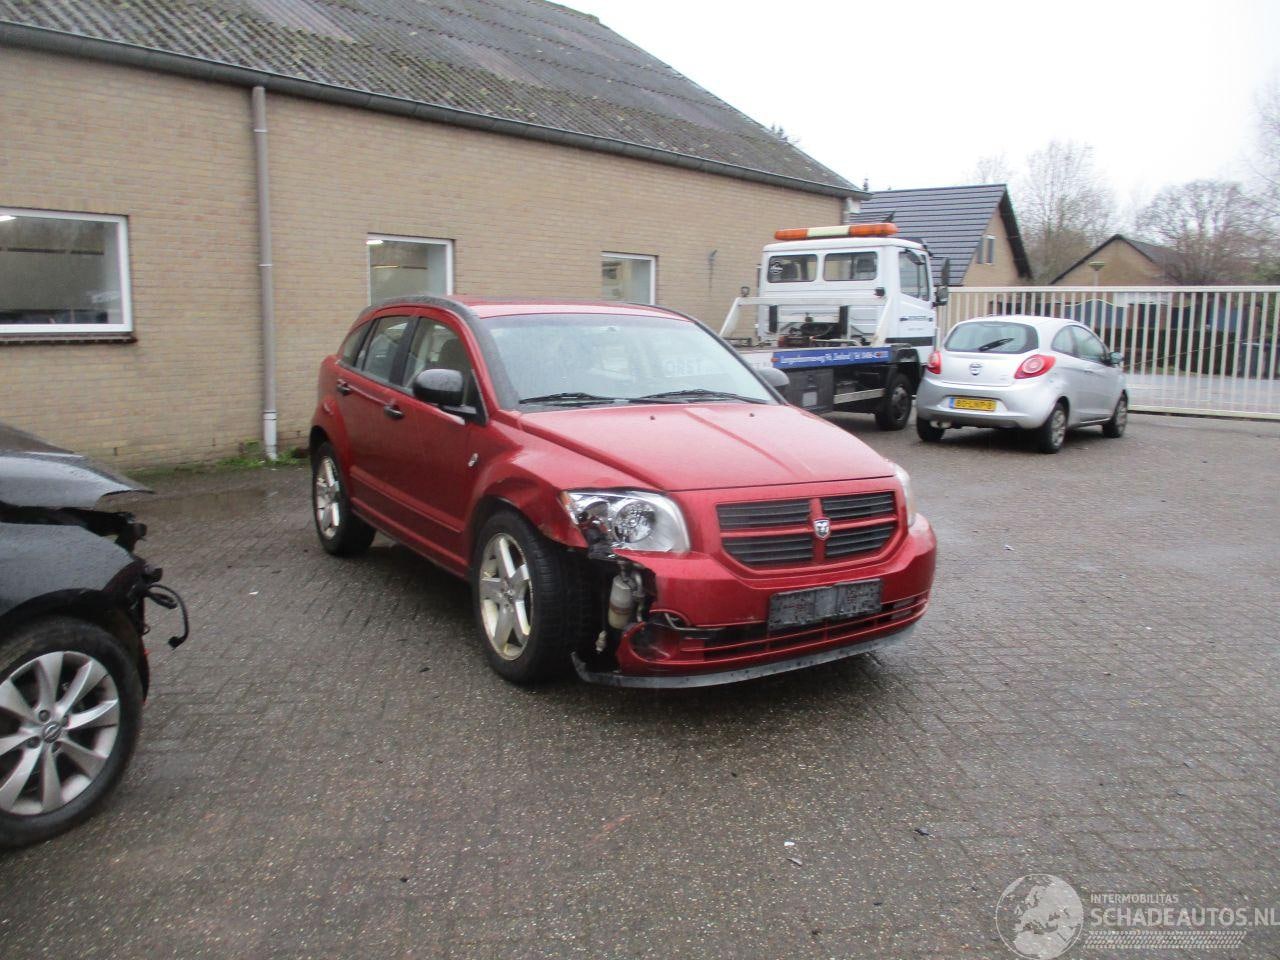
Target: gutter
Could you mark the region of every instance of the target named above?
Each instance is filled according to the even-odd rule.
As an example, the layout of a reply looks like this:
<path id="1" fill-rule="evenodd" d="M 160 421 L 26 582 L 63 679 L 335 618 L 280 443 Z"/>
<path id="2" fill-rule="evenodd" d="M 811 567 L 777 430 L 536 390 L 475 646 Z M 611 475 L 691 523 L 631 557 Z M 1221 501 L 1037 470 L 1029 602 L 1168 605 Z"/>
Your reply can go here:
<path id="1" fill-rule="evenodd" d="M 0 45 L 10 45 L 179 75 L 188 78 L 247 87 L 314 100 L 605 153 L 838 198 L 867 199 L 872 194 L 852 187 L 814 181 L 687 155 L 630 142 L 576 132 L 348 88 L 126 43 L 14 23 L 0 20 Z"/>
<path id="2" fill-rule="evenodd" d="M 260 310 L 262 345 L 263 379 L 262 386 L 262 431 L 264 456 L 268 462 L 277 459 L 276 348 L 271 226 L 270 213 L 270 186 L 267 146 L 266 94 L 263 86 L 254 86 L 251 92 L 251 111 L 255 161 L 255 172 L 259 242 Z"/>

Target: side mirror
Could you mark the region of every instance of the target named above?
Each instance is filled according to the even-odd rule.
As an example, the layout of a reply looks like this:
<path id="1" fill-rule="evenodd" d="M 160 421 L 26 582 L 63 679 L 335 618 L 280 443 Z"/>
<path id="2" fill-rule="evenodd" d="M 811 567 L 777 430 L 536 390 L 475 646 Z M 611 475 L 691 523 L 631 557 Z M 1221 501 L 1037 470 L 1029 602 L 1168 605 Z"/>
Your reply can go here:
<path id="1" fill-rule="evenodd" d="M 766 368 L 760 368 L 756 370 L 758 376 L 765 384 L 779 391 L 785 391 L 790 383 L 789 378 L 785 372 L 774 367 L 768 367 Z"/>
<path id="2" fill-rule="evenodd" d="M 1110 352 L 1108 359 L 1109 365 L 1118 367 L 1123 365 L 1124 359 L 1124 354 L 1120 352 Z"/>
<path id="3" fill-rule="evenodd" d="M 946 305 L 949 301 L 949 287 L 945 285 L 940 285 L 935 288 L 934 297 L 934 306 L 940 306 Z"/>
<path id="4" fill-rule="evenodd" d="M 465 375 L 456 369 L 437 368 L 420 371 L 412 381 L 411 389 L 415 398 L 425 403 L 437 406 L 443 411 L 461 417 L 474 420 L 482 425 L 487 421 L 483 409 L 463 404 L 466 387 Z"/>

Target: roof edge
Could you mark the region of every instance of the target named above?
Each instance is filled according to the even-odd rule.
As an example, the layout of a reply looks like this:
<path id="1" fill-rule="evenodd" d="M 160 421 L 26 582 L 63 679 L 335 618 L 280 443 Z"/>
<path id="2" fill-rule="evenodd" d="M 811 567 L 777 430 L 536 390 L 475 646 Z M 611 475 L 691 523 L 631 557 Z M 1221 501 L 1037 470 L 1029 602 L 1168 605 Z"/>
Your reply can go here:
<path id="1" fill-rule="evenodd" d="M 639 144 L 545 126 L 313 81 L 131 44 L 0 20 L 0 44 L 168 73 L 199 80 L 248 87 L 261 86 L 269 91 L 344 106 L 353 107 L 621 156 L 753 182 L 839 198 L 865 199 L 871 194 L 853 187 L 802 179 L 660 149 Z"/>
<path id="2" fill-rule="evenodd" d="M 1050 286 L 1055 285 L 1067 275 L 1092 258 L 1108 245 L 1117 240 L 1123 241 L 1131 247 L 1142 256 L 1154 264 L 1156 262 L 1151 257 L 1132 243 L 1127 237 L 1120 233 L 1115 233 L 1106 238 L 1048 282 Z"/>

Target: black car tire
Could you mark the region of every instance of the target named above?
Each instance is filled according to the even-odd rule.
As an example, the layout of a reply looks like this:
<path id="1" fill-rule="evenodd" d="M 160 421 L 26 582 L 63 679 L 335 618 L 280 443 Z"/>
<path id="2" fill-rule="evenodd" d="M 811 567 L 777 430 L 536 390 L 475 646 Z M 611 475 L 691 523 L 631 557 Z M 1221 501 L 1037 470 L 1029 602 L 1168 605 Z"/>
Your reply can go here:
<path id="1" fill-rule="evenodd" d="M 927 443 L 935 443 L 941 441 L 945 432 L 944 428 L 940 427 L 921 417 L 917 413 L 916 426 L 917 434 L 920 440 Z"/>
<path id="2" fill-rule="evenodd" d="M 1112 417 L 1102 425 L 1103 436 L 1110 438 L 1119 438 L 1123 436 L 1127 425 L 1128 410 L 1127 397 L 1123 392 L 1113 412 Z"/>
<path id="3" fill-rule="evenodd" d="M 82 661 L 89 657 L 106 670 L 117 700 L 115 735 L 104 762 L 91 776 L 71 760 L 70 747 L 84 744 L 95 736 L 88 728 L 68 734 L 55 741 L 35 736 L 0 754 L 0 785 L 5 785 L 24 762 L 33 762 L 26 789 L 40 791 L 43 766 L 50 758 L 60 772 L 71 780 L 78 776 L 88 776 L 88 781 L 75 796 L 51 812 L 16 813 L 0 809 L 0 848 L 14 848 L 46 840 L 70 828 L 89 817 L 120 780 L 134 750 L 140 732 L 143 692 L 136 662 L 119 639 L 97 625 L 71 617 L 57 616 L 29 622 L 0 645 L 0 697 L 24 690 L 23 700 L 31 704 L 37 679 L 30 664 L 38 658 L 54 653 L 71 654 Z M 20 731 L 20 719 L 12 713 L 0 708 L 0 744 Z M 76 661 L 67 656 L 56 691 L 62 696 L 75 677 Z M 43 751 L 32 761 L 31 752 L 37 749 Z M 79 698 L 71 707 L 74 717 L 76 704 L 86 703 Z M 100 688 L 87 688 L 91 698 Z"/>
<path id="4" fill-rule="evenodd" d="M 312 455 L 312 494 L 313 514 L 317 535 L 323 548 L 330 554 L 338 556 L 356 556 L 366 551 L 376 535 L 375 529 L 352 511 L 341 467 L 336 452 L 330 443 L 326 442 L 319 445 Z M 325 518 L 333 517 L 331 523 Z"/>
<path id="5" fill-rule="evenodd" d="M 523 516 L 505 508 L 492 516 L 483 524 L 475 543 L 470 572 L 476 629 L 491 668 L 506 680 L 525 686 L 562 674 L 570 664 L 570 653 L 587 647 L 592 635 L 592 605 L 584 571 L 567 550 L 541 536 Z M 501 566 L 503 548 L 507 550 L 517 572 L 516 578 L 507 578 Z M 500 630 L 504 614 L 513 618 L 510 633 L 495 637 Z M 507 579 L 518 580 L 521 566 L 527 571 L 519 587 L 507 586 Z M 522 635 L 522 624 L 528 624 L 527 634 Z M 516 596 L 503 595 L 508 590 Z"/>
<path id="6" fill-rule="evenodd" d="M 1064 402 L 1058 400 L 1043 424 L 1034 431 L 1036 446 L 1039 451 L 1046 454 L 1057 454 L 1064 444 L 1067 428 L 1067 409 Z"/>
<path id="7" fill-rule="evenodd" d="M 884 396 L 875 413 L 875 419 L 878 429 L 885 431 L 901 431 L 909 422 L 912 406 L 911 383 L 905 375 L 898 373 L 891 377 L 886 387 Z"/>

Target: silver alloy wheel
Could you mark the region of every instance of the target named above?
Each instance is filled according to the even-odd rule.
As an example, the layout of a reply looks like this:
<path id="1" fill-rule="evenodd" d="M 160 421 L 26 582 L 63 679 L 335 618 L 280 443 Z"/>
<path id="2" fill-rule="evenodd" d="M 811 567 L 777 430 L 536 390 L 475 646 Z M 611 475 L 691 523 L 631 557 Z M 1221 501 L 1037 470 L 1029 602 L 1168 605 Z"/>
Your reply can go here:
<path id="1" fill-rule="evenodd" d="M 1114 416 L 1114 424 L 1118 433 L 1123 433 L 1127 422 L 1127 400 L 1123 396 L 1119 401 Z"/>
<path id="2" fill-rule="evenodd" d="M 1060 406 L 1056 406 L 1051 416 L 1051 421 L 1050 430 L 1052 443 L 1055 448 L 1059 447 L 1064 443 L 1067 427 L 1067 418 L 1066 411 Z"/>
<path id="3" fill-rule="evenodd" d="M 482 554 L 478 582 L 481 618 L 487 639 L 495 651 L 505 660 L 515 660 L 525 651 L 532 632 L 533 601 L 531 581 L 527 563 L 517 541 L 507 533 L 497 533 L 486 544 Z"/>
<path id="4" fill-rule="evenodd" d="M 341 522 L 341 481 L 337 466 L 331 457 L 324 456 L 317 467 L 314 483 L 313 499 L 318 528 L 322 537 L 329 541 L 336 536 Z"/>
<path id="5" fill-rule="evenodd" d="M 9 732 L 0 736 L 0 812 L 17 815 L 47 814 L 67 805 L 89 787 L 105 767 L 118 738 L 121 706 L 116 684 L 104 665 L 89 655 L 75 651 L 54 651 L 34 658 L 18 666 L 0 686 L 0 722 L 8 721 Z"/>

